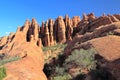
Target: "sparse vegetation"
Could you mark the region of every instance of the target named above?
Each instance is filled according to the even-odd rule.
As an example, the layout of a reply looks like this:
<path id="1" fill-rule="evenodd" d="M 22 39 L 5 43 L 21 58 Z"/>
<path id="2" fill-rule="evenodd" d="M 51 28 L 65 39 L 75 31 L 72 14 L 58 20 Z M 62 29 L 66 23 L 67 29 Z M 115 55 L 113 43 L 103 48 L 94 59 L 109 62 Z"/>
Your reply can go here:
<path id="1" fill-rule="evenodd" d="M 55 73 L 53 77 L 51 77 L 51 80 L 67 80 L 71 79 L 71 76 L 66 72 L 65 68 L 61 67 L 56 67 L 55 69 Z"/>
<path id="2" fill-rule="evenodd" d="M 45 65 L 44 70 L 44 71 L 49 79 L 50 80 L 71 80 L 79 75 L 84 75 L 84 74 L 83 70 L 86 69 L 89 71 L 94 70 L 96 67 L 96 62 L 94 58 L 96 51 L 92 48 L 87 50 L 81 49 L 79 50 L 77 49 L 73 51 L 72 52 L 70 56 L 68 58 L 64 57 L 64 54 L 58 56 L 58 58 L 55 58 L 53 62 Z M 73 68 L 77 69 L 78 68 L 80 69 L 77 71 L 75 71 L 76 76 L 70 75 L 72 74 L 68 71 L 71 69 Z M 82 77 L 81 78 L 82 80 Z"/>
<path id="3" fill-rule="evenodd" d="M 64 48 L 68 45 L 64 44 L 58 44 L 60 43 L 57 44 L 53 46 L 44 47 L 42 48 L 45 55 L 44 54 L 45 58 L 45 63 L 49 63 L 49 61 L 53 58 L 58 58 L 58 56 L 63 54 Z M 49 54 L 49 56 L 48 56 L 47 52 L 48 54 L 49 52 L 53 54 Z"/>
<path id="4" fill-rule="evenodd" d="M 6 68 L 2 66 L 0 66 L 0 80 L 4 80 L 2 79 L 5 78 L 7 76 L 6 72 Z"/>
<path id="5" fill-rule="evenodd" d="M 14 57 L 12 57 L 6 58 L 0 61 L 0 64 L 3 65 L 10 62 L 16 61 L 20 59 L 22 59 L 18 56 Z"/>
<path id="6" fill-rule="evenodd" d="M 5 78 L 7 76 L 6 71 L 6 67 L 5 69 L 4 64 L 11 62 L 16 61 L 22 58 L 18 57 L 20 56 L 11 57 L 4 54 L 0 54 L 0 80 L 4 80 L 2 79 Z"/>
<path id="7" fill-rule="evenodd" d="M 114 33 L 110 31 L 110 32 L 107 33 L 107 36 L 112 35 L 114 35 Z"/>
<path id="8" fill-rule="evenodd" d="M 66 73 L 67 74 L 64 74 L 60 76 L 56 76 L 51 78 L 51 80 L 70 80 L 71 78 L 71 76 L 70 75 Z"/>
<path id="9" fill-rule="evenodd" d="M 95 56 L 96 51 L 92 48 L 87 50 L 81 49 L 79 50 L 77 49 L 73 51 L 72 52 L 70 56 L 65 60 L 65 64 L 67 68 L 76 67 L 80 67 L 81 69 L 85 69 L 86 68 L 89 72 L 91 69 L 95 69 L 96 67 L 96 62 L 94 58 Z"/>
<path id="10" fill-rule="evenodd" d="M 59 49 L 60 50 L 64 50 L 64 49 L 66 46 L 66 44 L 58 44 L 60 43 L 57 44 L 53 46 L 44 47 L 42 48 L 45 53 L 47 51 L 50 50 L 53 52 Z"/>

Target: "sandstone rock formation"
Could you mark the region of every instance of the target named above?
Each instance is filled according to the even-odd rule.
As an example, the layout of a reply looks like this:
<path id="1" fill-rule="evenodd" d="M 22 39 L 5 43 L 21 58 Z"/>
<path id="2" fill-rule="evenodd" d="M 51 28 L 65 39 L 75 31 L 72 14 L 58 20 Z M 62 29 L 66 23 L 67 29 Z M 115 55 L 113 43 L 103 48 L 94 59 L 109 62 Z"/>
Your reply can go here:
<path id="1" fill-rule="evenodd" d="M 65 50 L 65 53 L 68 54 L 73 50 L 73 47 L 70 46 L 78 45 L 84 42 L 91 40 L 95 38 L 97 38 L 110 35 L 120 35 L 118 31 L 118 33 L 116 32 L 115 31 L 120 29 L 120 22 L 116 22 L 108 25 L 103 26 L 99 26 L 99 28 L 96 28 L 93 32 L 84 34 L 85 35 L 79 35 L 75 37 L 74 38 L 72 41 L 73 42 L 68 43 L 68 45 Z M 110 34 L 111 33 L 113 34 Z"/>
<path id="2" fill-rule="evenodd" d="M 49 27 L 48 25 L 49 33 L 50 43 L 51 47 L 53 45 L 55 45 L 54 37 L 53 32 L 54 21 L 51 19 L 49 19 Z"/>
<path id="3" fill-rule="evenodd" d="M 111 74 L 113 74 L 111 75 L 117 79 L 115 80 L 119 80 L 120 78 L 119 76 L 120 72 L 120 66 L 119 68 L 120 63 L 119 58 L 120 60 L 119 48 L 120 40 L 119 42 L 120 38 L 119 33 L 120 26 L 120 22 L 115 22 L 107 25 L 101 26 L 100 26 L 93 31 L 94 32 L 83 34 L 85 35 L 78 35 L 69 43 L 68 44 L 64 51 L 66 56 L 70 55 L 73 50 L 75 49 L 79 49 L 83 48 L 84 49 L 88 49 L 92 47 L 97 51 L 98 55 L 100 55 L 102 58 L 101 59 L 97 58 L 96 57 L 97 61 L 98 66 L 99 64 L 100 69 L 106 69 L 106 71 L 107 71 Z M 118 30 L 117 34 L 115 31 L 117 31 Z M 92 78 L 89 80 L 93 80 Z"/>
<path id="4" fill-rule="evenodd" d="M 72 18 L 72 22 L 73 26 L 72 24 L 73 27 L 77 27 L 78 23 L 81 21 L 79 16 L 75 16 Z"/>
<path id="5" fill-rule="evenodd" d="M 72 22 L 68 15 L 66 15 L 64 21 L 65 21 L 66 31 L 66 37 L 67 41 L 71 41 L 72 39 L 73 27 L 72 26 L 74 26 L 74 27 L 77 26 L 78 21 L 79 23 L 78 18 L 80 17 L 74 16 L 73 19 L 73 24 Z"/>
<path id="6" fill-rule="evenodd" d="M 120 75 L 120 62 L 119 58 L 120 60 L 120 53 L 119 55 L 120 48 L 119 50 L 120 44 L 120 37 L 118 36 L 117 36 L 112 35 L 103 37 L 97 38 L 95 38 L 91 40 L 89 40 L 85 42 L 80 44 L 79 41 L 75 41 L 74 39 L 74 44 L 72 43 L 71 45 L 73 46 L 68 45 L 65 51 L 65 52 L 68 57 L 68 53 L 69 51 L 69 55 L 74 49 L 81 49 L 79 48 L 89 49 L 91 47 L 95 48 L 95 50 L 96 50 L 98 54 L 96 54 L 102 57 L 100 58 L 96 58 L 97 62 L 97 65 L 98 63 L 100 69 L 104 69 L 110 73 L 111 74 L 113 74 L 111 75 L 117 79 L 115 80 L 119 80 L 120 78 L 119 73 Z M 68 49 L 70 49 L 71 50 L 67 51 L 68 46 L 72 47 Z M 92 80 L 94 79 L 90 79 L 88 80 Z"/>
<path id="7" fill-rule="evenodd" d="M 61 16 L 59 16 L 56 21 L 55 26 L 57 28 L 56 33 L 57 33 L 57 37 L 56 38 L 58 39 L 57 42 L 64 43 L 66 42 L 66 33 L 65 35 L 66 29 L 65 24 L 63 20 L 63 17 Z"/>
<path id="8" fill-rule="evenodd" d="M 112 16 L 110 15 L 104 16 L 106 15 L 104 15 L 100 17 L 96 18 L 93 13 L 87 15 L 83 14 L 83 20 L 79 22 L 77 29 L 76 27 L 76 32 L 80 32 L 78 33 L 83 34 L 87 32 L 91 32 L 98 27 L 102 25 L 105 25 L 110 24 L 114 22 L 118 22 L 119 20 L 120 19 L 116 19 L 118 18 L 113 15 Z"/>
<path id="9" fill-rule="evenodd" d="M 10 55 L 14 53 L 14 55 L 22 57 L 22 59 L 20 59 L 20 60 L 5 64 L 4 66 L 6 67 L 7 75 L 7 77 L 3 80 L 47 80 L 45 75 L 42 70 L 44 66 L 44 57 L 42 53 L 43 53 L 41 49 L 37 46 L 32 43 L 28 43 L 24 42 L 26 43 L 21 43 L 18 45 L 12 47 L 14 47 L 9 53 L 10 57 L 11 56 L 13 55 Z"/>
<path id="10" fill-rule="evenodd" d="M 97 28 L 100 26 L 110 24 L 115 22 L 119 22 L 120 20 L 120 14 L 108 15 L 103 14 L 101 17 L 97 17 L 93 14 L 95 13 L 91 13 L 87 15 L 85 14 L 83 14 L 83 19 L 79 19 L 81 18 L 78 16 L 74 16 L 71 20 L 70 18 L 67 14 L 64 19 L 62 16 L 60 16 L 54 21 L 51 19 L 47 20 L 46 23 L 42 22 L 41 28 L 35 19 L 33 18 L 31 23 L 28 19 L 25 23 L 24 26 L 20 27 L 18 27 L 18 29 L 15 35 L 17 35 L 21 34 L 21 36 L 24 40 L 21 41 L 34 42 L 34 44 L 35 44 L 40 47 L 45 46 L 51 46 L 56 44 L 57 43 L 64 43 L 72 40 L 75 35 L 80 34 L 80 35 L 84 35 L 86 33 L 92 32 Z M 0 42 L 0 46 L 2 46 L 8 42 L 9 42 L 10 39 L 7 39 L 7 36 L 5 41 L 5 38 L 2 38 Z M 119 30 L 115 31 L 118 32 L 118 31 Z"/>
<path id="11" fill-rule="evenodd" d="M 98 44 L 100 40 L 104 42 L 104 38 L 101 38 L 105 36 L 107 36 L 107 38 L 105 37 L 105 44 L 107 39 L 108 38 L 109 40 L 114 39 L 113 41 L 120 38 L 108 37 L 109 34 L 110 35 L 115 35 L 120 36 L 120 14 L 108 15 L 102 14 L 104 15 L 100 17 L 96 17 L 93 13 L 91 13 L 87 15 L 85 14 L 83 14 L 83 19 L 79 19 L 81 18 L 79 16 L 75 16 L 71 19 L 67 14 L 64 19 L 62 16 L 60 16 L 54 21 L 51 19 L 48 20 L 44 23 L 43 21 L 41 27 L 40 26 L 34 18 L 33 18 L 31 22 L 28 19 L 22 27 L 18 27 L 16 33 L 11 33 L 9 36 L 0 38 L 0 53 L 5 53 L 11 56 L 18 56 L 23 57 L 26 55 L 28 56 L 24 58 L 23 59 L 9 64 L 9 63 L 5 65 L 7 68 L 8 77 L 4 80 L 10 80 L 8 79 L 17 80 L 23 80 L 27 79 L 32 80 L 46 80 L 46 78 L 43 72 L 42 73 L 42 69 L 44 65 L 44 60 L 41 49 L 42 46 L 52 46 L 56 44 L 57 43 L 62 43 L 60 44 L 67 43 L 68 43 L 68 45 L 65 50 L 65 54 L 70 54 L 70 53 L 73 49 L 80 48 L 88 48 L 92 45 L 93 46 L 97 49 L 101 56 L 110 61 L 111 60 L 107 58 L 111 58 L 115 57 L 111 54 L 107 57 L 106 58 L 107 53 L 107 49 L 105 47 L 106 51 L 100 52 L 101 49 L 104 49 L 95 45 L 97 45 L 96 40 L 98 40 Z M 119 58 L 120 56 L 115 52 L 119 52 L 114 50 L 113 49 L 113 54 L 116 54 Z M 101 39 L 94 39 L 96 38 L 100 38 Z M 108 45 L 110 46 L 111 45 L 112 47 L 112 44 Z M 113 66 L 115 65 L 109 64 Z M 117 72 L 116 76 L 118 74 Z M 23 65 L 26 64 L 28 65 Z M 112 68 L 111 66 L 110 69 Z M 95 40 L 95 44 L 94 43 Z M 104 43 L 103 44 L 104 47 Z"/>
<path id="12" fill-rule="evenodd" d="M 21 60 L 6 64 L 5 65 L 5 66 L 7 70 L 7 77 L 3 80 L 11 80 L 9 79 L 16 80 L 39 80 L 37 79 L 42 80 L 40 79 L 45 80 L 47 80 L 45 75 L 42 70 L 44 65 L 44 58 L 43 53 L 40 46 L 41 46 L 41 41 L 38 35 L 39 31 L 39 27 L 34 19 L 33 19 L 31 24 L 28 20 L 24 23 L 26 24 L 22 27 L 18 27 L 18 28 L 15 34 L 12 34 L 11 32 L 10 36 L 9 36 L 5 38 L 3 37 L 0 42 L 4 44 L 0 44 L 1 50 L 0 48 L 0 53 L 4 53 L 9 56 L 13 57 L 14 56 L 18 56 L 22 58 Z M 5 43 L 4 41 L 5 39 Z"/>
<path id="13" fill-rule="evenodd" d="M 43 45 L 48 46 L 50 46 L 50 39 L 48 26 L 48 21 L 46 21 L 45 27 L 45 31 L 44 35 L 45 33 L 44 37 L 45 36 L 44 38 L 45 42 L 44 40 L 45 44 Z"/>

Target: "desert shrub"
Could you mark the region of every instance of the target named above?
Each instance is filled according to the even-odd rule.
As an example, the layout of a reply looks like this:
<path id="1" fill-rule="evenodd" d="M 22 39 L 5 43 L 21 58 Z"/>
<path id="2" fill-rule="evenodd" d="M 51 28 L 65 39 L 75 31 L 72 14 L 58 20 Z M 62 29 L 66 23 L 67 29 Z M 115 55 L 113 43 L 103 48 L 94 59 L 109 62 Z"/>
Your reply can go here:
<path id="1" fill-rule="evenodd" d="M 60 67 L 56 67 L 55 69 L 55 73 L 58 75 L 64 75 L 65 71 L 65 68 Z"/>
<path id="2" fill-rule="evenodd" d="M 106 34 L 107 36 L 112 35 L 114 35 L 114 32 L 110 32 L 112 31 L 109 32 Z"/>
<path id="3" fill-rule="evenodd" d="M 97 68 L 96 67 L 96 62 L 94 58 L 95 56 L 96 51 L 92 48 L 87 50 L 81 49 L 79 50 L 77 49 L 73 51 L 72 52 L 70 56 L 65 60 L 65 63 L 66 67 L 70 68 L 73 67 L 79 67 L 83 69 L 87 68 L 89 70 Z"/>
<path id="4" fill-rule="evenodd" d="M 45 55 L 44 54 L 45 58 L 45 63 L 49 63 L 52 59 L 52 58 L 56 58 L 56 59 L 60 56 L 58 55 L 62 55 L 65 47 L 66 47 L 66 44 L 57 44 L 53 46 L 44 47 L 42 48 Z M 48 53 L 51 53 L 53 54 L 50 54 L 48 57 Z"/>
<path id="5" fill-rule="evenodd" d="M 2 79 L 5 78 L 7 76 L 6 73 L 6 68 L 4 67 L 0 67 L 0 80 L 4 80 Z"/>
<path id="6" fill-rule="evenodd" d="M 66 73 L 66 74 L 61 75 L 53 77 L 51 77 L 51 80 L 70 80 L 71 78 L 71 76 L 70 75 Z"/>
<path id="7" fill-rule="evenodd" d="M 0 61 L 0 64 L 3 65 L 10 62 L 16 61 L 20 59 L 22 59 L 18 56 L 14 57 L 11 57 L 4 59 Z"/>
<path id="8" fill-rule="evenodd" d="M 53 52 L 54 52 L 54 51 L 59 49 L 64 50 L 64 48 L 68 45 L 64 44 L 57 44 L 53 46 L 44 47 L 42 48 L 44 52 L 50 50 Z"/>

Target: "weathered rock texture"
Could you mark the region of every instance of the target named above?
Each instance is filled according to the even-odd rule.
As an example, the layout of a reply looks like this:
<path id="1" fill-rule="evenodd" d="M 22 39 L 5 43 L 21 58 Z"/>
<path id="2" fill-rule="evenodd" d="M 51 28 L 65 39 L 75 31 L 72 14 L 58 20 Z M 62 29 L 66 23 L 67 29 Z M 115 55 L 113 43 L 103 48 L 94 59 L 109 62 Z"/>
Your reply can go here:
<path id="1" fill-rule="evenodd" d="M 28 43 L 24 42 L 26 43 L 19 43 L 13 46 L 14 47 L 9 53 L 10 57 L 11 55 L 12 57 L 14 52 L 14 55 L 22 57 L 22 59 L 20 59 L 20 60 L 5 64 L 4 66 L 6 67 L 7 75 L 7 77 L 3 80 L 47 80 L 47 79 L 43 71 L 42 70 L 44 66 L 44 59 L 42 50 L 37 46 L 32 43 Z"/>
<path id="2" fill-rule="evenodd" d="M 85 35 L 79 35 L 79 34 L 76 36 L 74 38 L 69 44 L 68 42 L 68 45 L 65 49 L 65 53 L 66 55 L 71 53 L 71 52 L 75 47 L 76 49 L 76 45 L 78 48 L 78 45 L 81 45 L 83 43 L 93 39 L 102 37 L 112 35 L 118 35 L 119 37 L 120 33 L 119 31 L 120 29 L 120 22 L 116 22 L 114 23 L 102 26 L 99 26 L 99 28 L 96 28 L 93 32 L 84 34 Z"/>
<path id="3" fill-rule="evenodd" d="M 5 64 L 4 66 L 5 66 L 7 70 L 6 69 L 7 73 L 7 77 L 3 80 L 47 80 L 46 76 L 45 75 L 42 70 L 43 70 L 44 64 L 44 56 L 42 51 L 41 48 L 42 45 L 41 40 L 39 37 L 39 32 L 40 28 L 36 21 L 34 20 L 36 19 L 32 19 L 32 20 L 31 24 L 28 20 L 26 21 L 24 26 L 22 27 L 18 27 L 17 31 L 16 33 L 12 33 L 7 37 L 5 37 L 1 38 L 0 43 L 0 48 L 1 46 L 0 53 L 4 53 L 9 56 L 11 57 L 16 56 L 18 56 L 22 58 L 23 59 L 14 62 Z"/>
<path id="4" fill-rule="evenodd" d="M 100 69 L 104 69 L 109 72 L 112 76 L 118 80 L 120 79 L 119 75 L 120 73 L 120 56 L 119 51 L 120 51 L 119 47 L 120 43 L 120 31 L 119 33 L 120 26 L 120 22 L 114 22 L 114 23 L 102 26 L 100 26 L 93 31 L 93 32 L 82 35 L 78 35 L 69 43 L 68 44 L 64 51 L 66 56 L 70 55 L 73 50 L 78 49 L 84 48 L 82 49 L 88 49 L 92 47 L 97 51 L 98 55 L 102 57 L 103 58 L 96 58 L 97 62 L 97 65 L 98 63 Z M 95 80 L 97 79 L 92 79 L 92 77 L 91 75 L 91 79 L 88 80 Z M 109 80 L 113 80 L 115 79 L 111 79 Z M 118 32 L 115 31 L 119 30 L 118 31 Z"/>
<path id="5" fill-rule="evenodd" d="M 79 19 L 81 18 L 79 16 L 75 16 L 71 19 L 67 14 L 64 19 L 62 16 L 60 16 L 54 21 L 51 19 L 47 20 L 46 22 L 42 22 L 41 28 L 40 26 L 34 18 L 33 18 L 31 22 L 28 19 L 22 27 L 18 27 L 16 33 L 11 33 L 9 36 L 0 38 L 0 53 L 5 53 L 11 56 L 18 56 L 23 57 L 26 55 L 27 55 L 24 59 L 8 64 L 5 65 L 7 68 L 8 77 L 4 80 L 11 80 L 9 79 L 16 80 L 46 80 L 46 78 L 43 72 L 42 73 L 42 69 L 44 65 L 44 60 L 41 49 L 42 46 L 51 46 L 56 44 L 57 43 L 68 43 L 68 45 L 65 50 L 65 54 L 70 54 L 70 53 L 73 49 L 80 48 L 88 48 L 90 45 L 81 44 L 93 39 L 106 36 L 109 35 L 116 35 L 120 36 L 120 14 L 111 15 L 107 15 L 103 14 L 101 17 L 97 17 L 92 13 L 91 13 L 87 15 L 85 14 L 83 14 L 83 19 Z M 113 57 L 112 54 L 108 57 Z M 96 47 L 96 49 L 97 49 L 99 50 L 100 49 Z M 105 53 L 106 54 L 104 50 L 103 53 L 104 54 Z M 118 57 L 119 55 L 116 54 Z M 106 55 L 102 55 L 105 56 L 107 56 Z M 110 44 L 112 43 L 107 43 Z M 113 53 L 114 54 L 115 56 L 115 53 Z"/>
<path id="6" fill-rule="evenodd" d="M 103 14 L 101 17 L 97 17 L 93 14 L 95 13 L 91 13 L 87 15 L 85 14 L 83 14 L 83 19 L 79 19 L 81 18 L 79 16 L 75 16 L 71 19 L 67 14 L 64 19 L 62 16 L 60 16 L 54 21 L 51 19 L 47 20 L 44 24 L 44 22 L 42 22 L 41 28 L 35 19 L 33 18 L 31 22 L 28 20 L 27 19 L 24 25 L 25 26 L 19 27 L 18 28 L 18 29 L 15 35 L 17 35 L 21 34 L 22 41 L 33 42 L 35 42 L 33 43 L 40 47 L 45 46 L 51 46 L 56 44 L 57 43 L 64 43 L 72 40 L 74 36 L 78 34 L 83 35 L 86 33 L 92 32 L 97 28 L 100 26 L 110 24 L 115 22 L 119 22 L 120 20 L 120 14 L 111 15 L 107 15 Z M 1 48 L 10 41 L 10 38 L 5 37 L 1 39 L 0 44 Z"/>

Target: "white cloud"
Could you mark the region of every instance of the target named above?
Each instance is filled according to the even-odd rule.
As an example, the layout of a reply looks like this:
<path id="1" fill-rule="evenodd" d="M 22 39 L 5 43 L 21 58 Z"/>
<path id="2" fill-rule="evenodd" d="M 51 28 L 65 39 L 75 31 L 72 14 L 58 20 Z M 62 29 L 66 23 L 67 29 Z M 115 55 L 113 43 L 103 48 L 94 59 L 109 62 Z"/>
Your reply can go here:
<path id="1" fill-rule="evenodd" d="M 11 33 L 9 32 L 5 32 L 5 35 L 9 35 Z"/>

